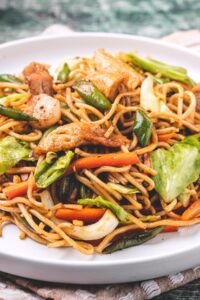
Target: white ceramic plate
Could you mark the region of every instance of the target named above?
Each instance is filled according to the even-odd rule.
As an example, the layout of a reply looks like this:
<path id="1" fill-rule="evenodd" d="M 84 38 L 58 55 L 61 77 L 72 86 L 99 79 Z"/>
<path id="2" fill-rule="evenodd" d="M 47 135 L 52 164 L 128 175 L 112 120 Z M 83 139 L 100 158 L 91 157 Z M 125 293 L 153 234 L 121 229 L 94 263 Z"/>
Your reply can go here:
<path id="1" fill-rule="evenodd" d="M 200 263 L 200 230 L 199 226 L 182 229 L 177 233 L 162 234 L 146 244 L 136 247 L 117 252 L 111 255 L 101 255 L 85 256 L 71 249 L 49 249 L 29 239 L 21 242 L 18 237 L 19 233 L 18 229 L 13 225 L 9 225 L 5 227 L 3 236 L 0 240 L 0 270 L 14 274 L 36 279 L 59 282 L 89 284 L 114 283 L 141 280 L 165 275 L 183 270 L 196 265 Z M 200 55 L 191 52 L 185 49 L 145 38 L 113 34 L 80 33 L 74 34 L 74 33 L 67 36 L 32 38 L 9 43 L 0 46 L 0 73 L 18 72 L 22 70 L 24 66 L 34 60 L 39 62 L 53 64 L 58 62 L 67 56 L 85 56 L 92 55 L 97 48 L 104 48 L 111 52 L 136 50 L 140 53 L 165 61 L 169 63 L 186 67 L 193 78 L 200 81 Z"/>

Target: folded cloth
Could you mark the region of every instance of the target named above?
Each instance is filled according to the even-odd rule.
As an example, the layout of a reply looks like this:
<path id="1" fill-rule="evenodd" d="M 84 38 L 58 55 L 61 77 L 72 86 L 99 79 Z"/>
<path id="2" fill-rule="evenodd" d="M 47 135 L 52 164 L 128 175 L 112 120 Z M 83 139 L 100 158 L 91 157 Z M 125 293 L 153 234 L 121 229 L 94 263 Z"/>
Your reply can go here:
<path id="1" fill-rule="evenodd" d="M 113 285 L 89 286 L 65 284 L 61 284 L 31 280 L 0 272 L 0 300 L 38 300 L 42 299 L 63 300 L 90 300 L 94 299 L 99 300 L 137 300 L 152 299 L 156 296 L 168 291 L 184 285 L 196 279 L 200 278 L 200 266 L 176 274 L 163 277 L 157 279 L 134 283 L 120 284 Z M 185 46 L 191 49 L 200 51 L 200 30 L 189 30 L 191 31 L 177 32 L 163 38 L 161 40 Z M 43 35 L 69 33 L 71 29 L 62 25 L 56 24 L 47 28 L 43 33 Z"/>
<path id="2" fill-rule="evenodd" d="M 90 286 L 82 285 L 61 284 L 48 282 L 45 282 L 27 279 L 4 273 L 0 273 L 0 299 L 5 300 L 11 299 L 16 300 L 37 300 L 42 299 L 65 300 L 94 300 L 92 299 L 101 300 L 137 300 L 152 299 L 156 296 L 168 291 L 184 285 L 196 279 L 200 278 L 200 266 L 179 273 L 151 280 L 134 283 L 106 285 L 95 286 L 95 285 Z M 12 295 L 12 298 L 9 296 Z"/>

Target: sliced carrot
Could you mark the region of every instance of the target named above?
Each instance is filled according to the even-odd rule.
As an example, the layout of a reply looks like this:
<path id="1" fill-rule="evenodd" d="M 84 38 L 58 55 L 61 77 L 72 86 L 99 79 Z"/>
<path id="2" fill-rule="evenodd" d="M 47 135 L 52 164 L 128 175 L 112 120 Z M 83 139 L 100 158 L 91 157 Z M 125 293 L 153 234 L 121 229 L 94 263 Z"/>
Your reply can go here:
<path id="1" fill-rule="evenodd" d="M 3 190 L 5 194 L 8 199 L 12 199 L 16 197 L 22 196 L 26 194 L 28 189 L 28 181 L 23 181 L 25 182 L 21 182 L 11 186 L 7 187 Z M 32 188 L 34 191 L 37 187 L 35 181 L 32 181 Z"/>
<path id="2" fill-rule="evenodd" d="M 182 215 L 182 220 L 189 220 L 194 218 L 198 216 L 199 214 L 200 216 L 200 199 L 197 200 L 191 204 L 189 208 L 186 209 Z"/>
<path id="3" fill-rule="evenodd" d="M 114 166 L 118 167 L 123 166 L 139 163 L 139 159 L 136 153 L 132 152 L 128 152 L 130 153 L 118 153 L 100 154 L 98 155 L 81 158 L 72 163 L 70 167 L 69 168 L 67 173 L 81 169 L 88 169 L 95 168 L 103 166 Z"/>
<path id="4" fill-rule="evenodd" d="M 173 137 L 175 134 L 175 132 L 171 132 L 171 133 L 162 134 L 158 135 L 158 141 L 166 141 Z"/>
<path id="5" fill-rule="evenodd" d="M 175 226 L 167 225 L 169 226 L 165 226 L 165 227 L 162 231 L 162 233 L 174 232 L 178 231 L 178 228 Z"/>
<path id="6" fill-rule="evenodd" d="M 105 213 L 105 209 L 101 208 L 84 208 L 80 210 L 61 208 L 62 209 L 58 209 L 55 213 L 55 216 L 60 219 L 67 220 L 65 221 L 81 220 L 87 223 L 97 222 L 104 214 Z"/>

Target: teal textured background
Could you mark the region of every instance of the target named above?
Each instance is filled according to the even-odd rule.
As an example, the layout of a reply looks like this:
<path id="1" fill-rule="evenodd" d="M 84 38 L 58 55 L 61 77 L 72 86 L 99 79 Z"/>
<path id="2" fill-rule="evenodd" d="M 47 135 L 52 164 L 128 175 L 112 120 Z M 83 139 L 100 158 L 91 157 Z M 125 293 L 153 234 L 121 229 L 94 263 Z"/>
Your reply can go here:
<path id="1" fill-rule="evenodd" d="M 61 23 L 67 25 L 77 31 L 98 31 L 128 33 L 152 37 L 160 37 L 178 30 L 186 30 L 196 28 L 200 28 L 200 0 L 107 0 L 30 0 L 0 0 L 0 42 L 4 42 L 10 40 L 38 34 L 49 25 L 56 23 Z"/>

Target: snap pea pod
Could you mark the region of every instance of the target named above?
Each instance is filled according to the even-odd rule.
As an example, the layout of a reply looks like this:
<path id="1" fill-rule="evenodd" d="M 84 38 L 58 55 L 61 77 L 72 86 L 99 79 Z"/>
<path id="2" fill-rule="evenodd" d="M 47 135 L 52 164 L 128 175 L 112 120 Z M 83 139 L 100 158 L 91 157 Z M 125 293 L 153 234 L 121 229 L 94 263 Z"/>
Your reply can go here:
<path id="1" fill-rule="evenodd" d="M 154 74 L 156 73 L 160 73 L 165 77 L 182 82 L 187 84 L 191 86 L 195 86 L 195 82 L 187 75 L 187 71 L 184 68 L 170 65 L 166 64 L 150 58 L 144 58 L 139 55 L 135 53 L 128 53 L 127 56 L 130 59 L 132 59 L 133 63 L 145 70 L 150 72 Z"/>
<path id="2" fill-rule="evenodd" d="M 22 84 L 23 82 L 17 77 L 13 75 L 9 74 L 0 74 L 0 82 L 7 82 L 17 84 Z"/>
<path id="3" fill-rule="evenodd" d="M 16 120 L 29 121 L 36 121 L 38 120 L 34 117 L 16 109 L 6 107 L 2 105 L 0 105 L 0 115 L 3 115 Z"/>
<path id="4" fill-rule="evenodd" d="M 60 177 L 64 174 L 65 171 L 69 165 L 75 154 L 71 151 L 66 151 L 65 154 L 59 157 L 55 157 L 50 162 L 47 158 L 43 160 L 37 165 L 34 176 L 37 186 L 41 188 L 45 188 L 52 184 L 54 182 Z"/>
<path id="5" fill-rule="evenodd" d="M 77 82 L 72 86 L 83 99 L 85 102 L 98 109 L 102 111 L 103 111 L 107 110 L 111 108 L 111 104 L 107 98 L 103 95 L 97 87 L 96 85 L 91 82 L 83 80 Z"/>
<path id="6" fill-rule="evenodd" d="M 137 109 L 135 117 L 135 124 L 134 122 L 133 130 L 136 135 L 141 146 L 144 147 L 147 145 L 152 133 L 153 124 L 145 112 L 141 109 Z"/>
<path id="7" fill-rule="evenodd" d="M 135 246 L 140 245 L 152 239 L 160 233 L 164 228 L 164 226 L 160 226 L 156 228 L 151 230 L 140 233 L 130 233 L 123 235 L 120 239 L 115 241 L 110 245 L 103 250 L 103 253 L 106 254 L 110 254 L 117 251 L 125 249 L 131 247 Z"/>
<path id="8" fill-rule="evenodd" d="M 62 68 L 58 74 L 57 79 L 63 83 L 64 83 L 66 82 L 70 72 L 71 71 L 67 63 L 64 63 Z"/>

